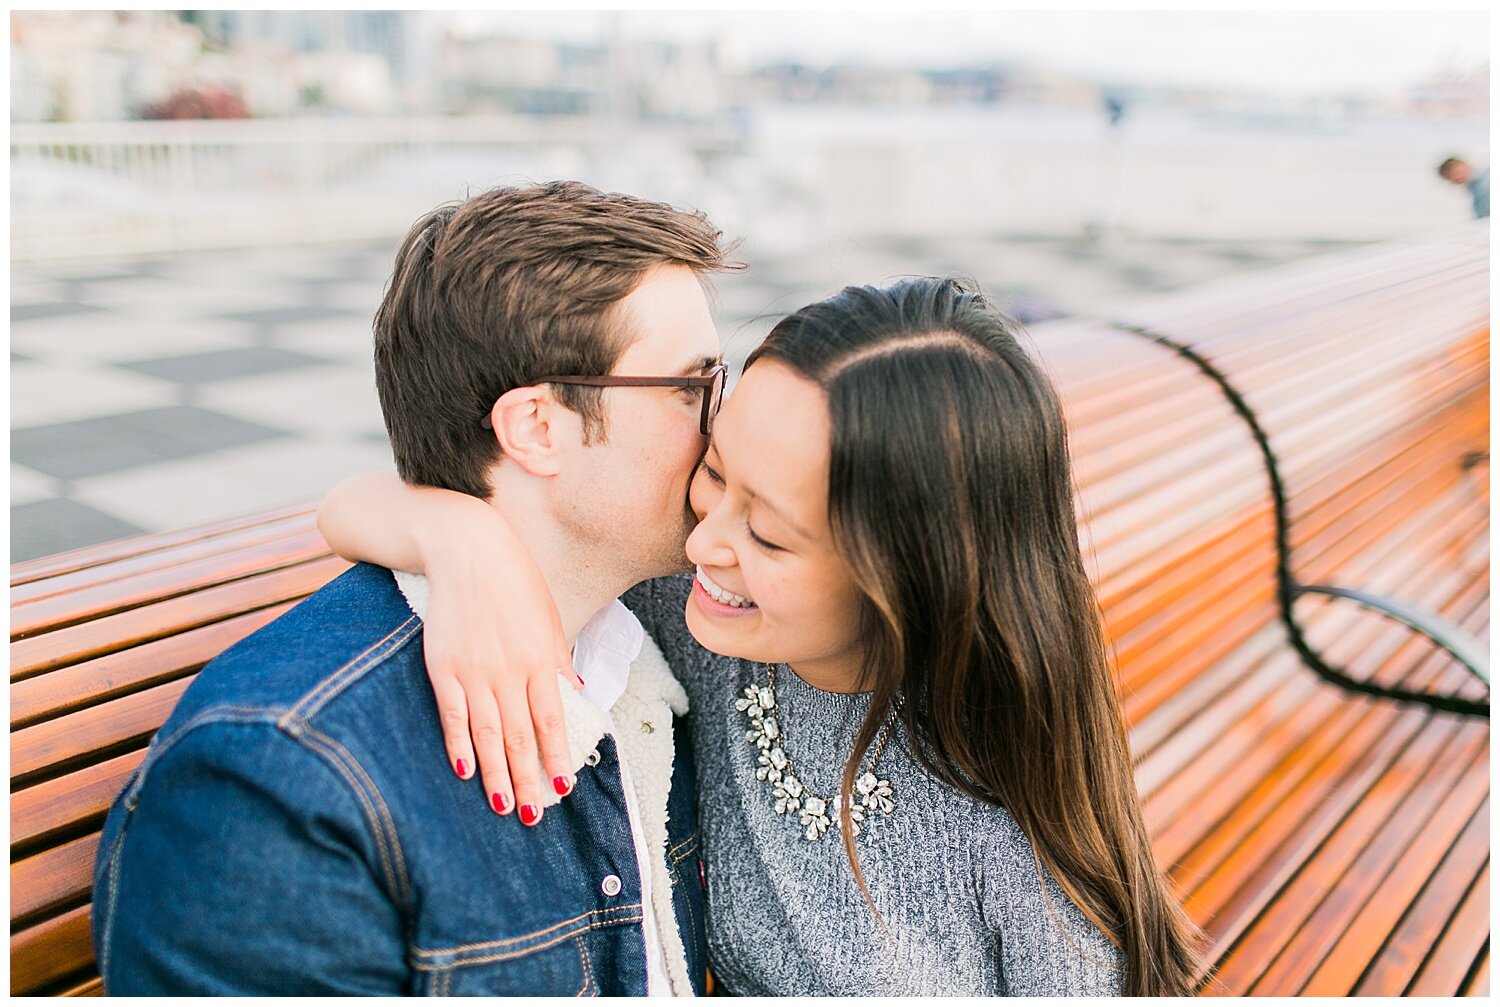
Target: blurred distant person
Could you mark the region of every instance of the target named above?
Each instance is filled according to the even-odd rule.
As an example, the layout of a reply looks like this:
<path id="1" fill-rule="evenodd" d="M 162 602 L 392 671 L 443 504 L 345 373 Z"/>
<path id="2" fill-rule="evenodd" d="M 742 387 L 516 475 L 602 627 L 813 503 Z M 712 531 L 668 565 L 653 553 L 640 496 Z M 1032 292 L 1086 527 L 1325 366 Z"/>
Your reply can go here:
<path id="1" fill-rule="evenodd" d="M 1464 160 L 1451 156 L 1438 167 L 1438 174 L 1452 184 L 1464 186 L 1470 193 L 1474 216 L 1478 219 L 1487 219 L 1489 215 L 1489 187 L 1488 168 L 1476 168 Z"/>

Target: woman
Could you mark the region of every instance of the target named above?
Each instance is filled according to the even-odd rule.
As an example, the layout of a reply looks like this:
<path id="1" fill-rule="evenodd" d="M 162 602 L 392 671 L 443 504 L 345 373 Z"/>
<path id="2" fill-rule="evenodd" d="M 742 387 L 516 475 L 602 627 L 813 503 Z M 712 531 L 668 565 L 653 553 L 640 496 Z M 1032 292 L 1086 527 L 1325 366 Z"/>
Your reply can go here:
<path id="1" fill-rule="evenodd" d="M 641 584 L 624 598 L 666 654 L 690 695 L 709 901 L 710 962 L 716 979 L 734 994 L 1187 994 L 1197 978 L 1196 931 L 1170 895 L 1154 861 L 1139 806 L 1097 606 L 1080 557 L 1062 410 L 1049 381 L 1016 341 L 1018 326 L 952 280 L 918 279 L 883 289 L 851 288 L 783 319 L 755 352 L 718 422 L 689 499 L 700 521 L 686 547 L 698 573 Z M 323 517 L 360 556 L 379 563 L 398 529 L 365 527 L 369 520 L 336 521 L 332 510 Z"/>

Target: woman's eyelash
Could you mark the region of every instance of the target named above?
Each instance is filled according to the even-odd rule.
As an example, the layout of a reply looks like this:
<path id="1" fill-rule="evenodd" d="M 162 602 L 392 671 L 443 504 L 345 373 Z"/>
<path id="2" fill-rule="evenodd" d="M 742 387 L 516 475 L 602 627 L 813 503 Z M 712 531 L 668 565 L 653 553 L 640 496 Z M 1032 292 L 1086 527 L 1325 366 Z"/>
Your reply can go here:
<path id="1" fill-rule="evenodd" d="M 706 474 L 715 484 L 720 486 L 724 485 L 724 481 L 722 477 L 705 462 L 701 462 L 701 467 Z"/>
<path id="2" fill-rule="evenodd" d="M 777 552 L 784 551 L 781 547 L 763 539 L 754 532 L 746 520 L 745 528 L 750 537 L 757 545 L 766 550 L 772 552 Z"/>

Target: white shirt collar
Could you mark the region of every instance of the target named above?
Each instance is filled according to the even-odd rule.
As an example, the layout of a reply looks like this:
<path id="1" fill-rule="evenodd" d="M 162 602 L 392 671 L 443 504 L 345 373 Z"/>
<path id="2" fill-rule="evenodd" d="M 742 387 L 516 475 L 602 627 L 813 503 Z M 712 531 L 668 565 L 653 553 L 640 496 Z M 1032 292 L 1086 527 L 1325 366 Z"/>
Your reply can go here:
<path id="1" fill-rule="evenodd" d="M 646 634 L 637 617 L 619 601 L 615 600 L 599 610 L 582 629 L 575 644 L 573 659 L 575 672 L 584 680 L 583 695 L 601 709 L 610 710 L 627 688 L 632 664 L 640 655 Z"/>

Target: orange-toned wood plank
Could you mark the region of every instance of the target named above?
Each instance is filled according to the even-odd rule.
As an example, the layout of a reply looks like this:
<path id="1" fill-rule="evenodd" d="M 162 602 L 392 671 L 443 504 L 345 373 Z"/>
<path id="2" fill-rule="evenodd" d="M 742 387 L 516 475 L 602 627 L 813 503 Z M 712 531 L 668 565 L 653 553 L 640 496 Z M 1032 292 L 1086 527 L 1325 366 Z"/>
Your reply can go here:
<path id="1" fill-rule="evenodd" d="M 96 833 L 13 863 L 10 872 L 12 921 L 25 920 L 85 895 L 91 887 L 95 857 L 100 838 Z"/>
<path id="2" fill-rule="evenodd" d="M 225 532 L 208 539 L 198 539 L 133 555 L 127 555 L 83 569 L 42 578 L 12 587 L 11 602 L 16 606 L 149 573 L 180 567 L 208 555 L 233 552 L 238 549 L 254 547 L 274 548 L 276 543 L 303 537 L 315 531 L 314 514 L 307 513 Z"/>
<path id="3" fill-rule="evenodd" d="M 43 557 L 13 565 L 11 572 L 11 583 L 13 587 L 44 578 L 62 575 L 86 568 L 118 561 L 187 543 L 207 540 L 219 535 L 261 525 L 296 518 L 309 519 L 315 512 L 316 504 L 305 503 L 267 512 L 253 514 L 170 532 L 151 533 Z"/>
<path id="4" fill-rule="evenodd" d="M 1262 977 L 1255 988 L 1293 990 L 1304 996 L 1345 996 L 1350 993 L 1403 912 L 1412 905 L 1424 882 L 1428 880 L 1485 798 L 1488 788 L 1483 745 L 1474 745 L 1474 761 L 1446 795 L 1437 795 L 1436 807 L 1428 813 L 1426 802 L 1407 802 L 1336 884 L 1271 972 Z"/>
<path id="5" fill-rule="evenodd" d="M 1428 875 L 1417 878 L 1425 885 L 1422 892 L 1406 912 L 1378 952 L 1369 959 L 1371 963 L 1352 993 L 1358 996 L 1400 996 L 1406 991 L 1422 964 L 1438 941 L 1455 908 L 1455 892 L 1467 892 L 1487 861 L 1489 854 L 1489 803 L 1487 799 L 1471 817 L 1465 829 L 1438 867 Z"/>
<path id="6" fill-rule="evenodd" d="M 102 979 L 96 976 L 80 983 L 76 986 L 70 988 L 59 995 L 66 997 L 101 997 L 105 995 Z"/>
<path id="7" fill-rule="evenodd" d="M 1409 996 L 1453 996 L 1460 993 L 1462 985 L 1488 942 L 1489 936 L 1489 868 L 1487 864 L 1449 923 L 1441 939 L 1431 955 L 1424 963 L 1408 992 Z"/>
<path id="8" fill-rule="evenodd" d="M 351 566 L 346 561 L 333 557 L 224 585 L 13 643 L 11 647 L 12 677 L 14 681 L 236 616 L 248 611 L 305 597 Z"/>
<path id="9" fill-rule="evenodd" d="M 10 947 L 11 972 L 10 991 L 12 995 L 34 994 L 44 987 L 88 966 L 94 961 L 90 935 L 91 907 L 83 906 L 13 935 Z"/>
<path id="10" fill-rule="evenodd" d="M 145 752 L 143 748 L 31 787 L 13 791 L 11 797 L 11 843 L 13 854 L 16 848 L 30 846 L 59 833 L 80 828 L 102 818 L 131 775 L 144 758 Z"/>
<path id="11" fill-rule="evenodd" d="M 12 733 L 11 738 L 11 770 L 13 787 L 23 785 L 42 773 L 83 763 L 96 754 L 133 743 L 143 746 L 167 718 L 192 679 L 181 679 L 154 688 Z"/>
<path id="12" fill-rule="evenodd" d="M 329 550 L 315 529 L 287 538 L 235 549 L 202 554 L 193 561 L 93 585 L 76 587 L 68 592 L 12 606 L 11 639 L 29 638 L 39 633 L 79 623 L 254 576 L 300 564 L 329 555 Z"/>
<path id="13" fill-rule="evenodd" d="M 1490 956 L 1487 946 L 1470 977 L 1465 984 L 1462 995 L 1466 997 L 1487 997 L 1489 993 L 1489 974 Z"/>
<path id="14" fill-rule="evenodd" d="M 1289 992 L 1275 985 L 1275 963 L 1290 938 L 1300 933 L 1307 919 L 1375 833 L 1413 792 L 1420 793 L 1451 777 L 1448 763 L 1455 731 L 1448 725 L 1430 724 L 1422 730 L 1359 799 L 1348 815 L 1319 845 L 1315 853 L 1298 852 L 1294 857 L 1275 856 L 1267 859 L 1281 869 L 1273 891 L 1263 882 L 1267 872 L 1256 872 L 1261 878 L 1241 880 L 1250 894 L 1259 888 L 1259 897 L 1271 896 L 1219 967 L 1218 980 L 1234 993 L 1244 994 L 1254 987 L 1268 994 Z M 1244 917 L 1243 909 L 1234 915 Z"/>
<path id="15" fill-rule="evenodd" d="M 30 726 L 43 720 L 66 714 L 194 672 L 224 650 L 289 610 L 296 602 L 287 602 L 178 634 L 14 683 L 11 688 L 12 729 Z"/>

